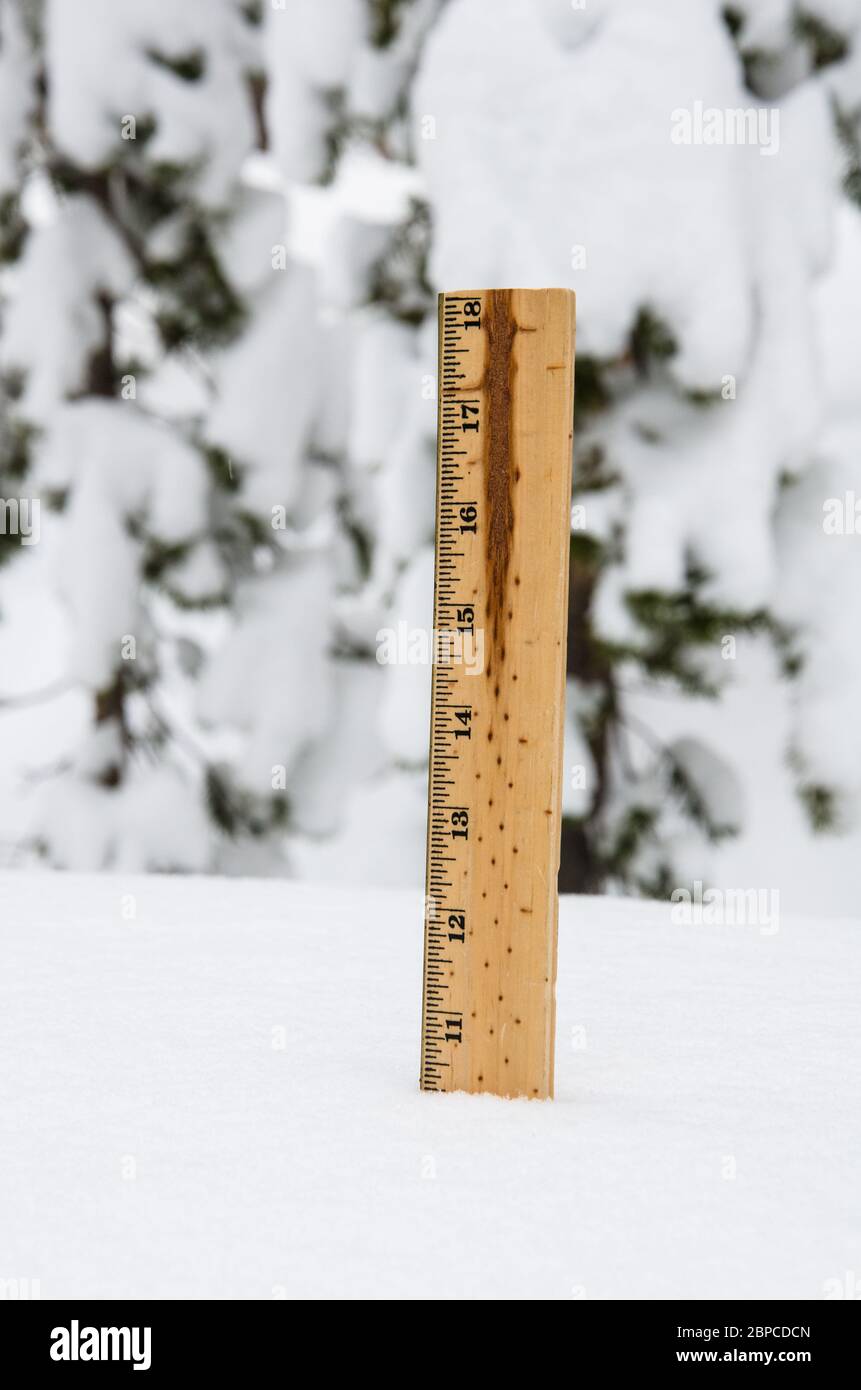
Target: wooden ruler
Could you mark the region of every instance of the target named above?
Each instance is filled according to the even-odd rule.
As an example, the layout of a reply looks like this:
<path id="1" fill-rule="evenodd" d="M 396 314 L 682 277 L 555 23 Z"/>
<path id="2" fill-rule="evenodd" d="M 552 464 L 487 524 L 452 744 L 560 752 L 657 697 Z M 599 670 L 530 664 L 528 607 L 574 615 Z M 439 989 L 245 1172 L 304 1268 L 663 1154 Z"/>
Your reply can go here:
<path id="1" fill-rule="evenodd" d="M 436 649 L 432 688 L 421 1084 L 427 1090 L 458 1090 L 545 1098 L 553 1093 L 556 953 L 572 458 L 575 297 L 567 290 L 496 290 L 445 293 L 439 297 L 439 393 L 436 558 L 434 613 Z"/>

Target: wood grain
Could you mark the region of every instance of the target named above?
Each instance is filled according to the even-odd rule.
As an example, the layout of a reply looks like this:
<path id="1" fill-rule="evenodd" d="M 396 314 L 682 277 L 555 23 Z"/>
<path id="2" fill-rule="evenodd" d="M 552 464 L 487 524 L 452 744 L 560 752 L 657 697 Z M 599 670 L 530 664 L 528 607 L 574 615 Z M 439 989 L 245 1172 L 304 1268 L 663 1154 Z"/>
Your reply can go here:
<path id="1" fill-rule="evenodd" d="M 425 1088 L 544 1098 L 553 1094 L 556 958 L 573 418 L 575 299 L 570 290 L 493 290 L 456 292 L 440 296 L 441 379 L 435 628 L 450 631 L 467 604 L 475 609 L 476 640 L 483 640 L 483 668 L 479 674 L 456 662 L 435 667 L 433 682 L 422 1079 Z M 458 529 L 461 504 L 476 502 L 476 533 Z M 468 836 L 458 837 L 452 811 L 467 813 Z M 464 402 L 478 402 L 477 431 L 462 413 Z M 451 914 L 464 916 L 463 940 L 451 928 Z M 478 324 L 468 324 L 466 305 L 479 303 Z M 469 709 L 469 735 L 457 724 Z"/>

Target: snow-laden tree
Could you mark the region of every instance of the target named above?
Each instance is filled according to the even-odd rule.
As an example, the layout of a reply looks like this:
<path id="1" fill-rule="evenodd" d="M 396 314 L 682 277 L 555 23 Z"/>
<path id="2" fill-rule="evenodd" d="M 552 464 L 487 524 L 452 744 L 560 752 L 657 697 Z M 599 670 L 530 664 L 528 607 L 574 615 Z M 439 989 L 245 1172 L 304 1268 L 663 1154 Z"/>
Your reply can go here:
<path id="1" fill-rule="evenodd" d="M 796 717 L 790 756 L 814 824 L 847 824 L 858 811 L 857 549 L 849 515 L 861 420 L 853 368 L 860 344 L 846 307 L 861 280 L 858 208 L 861 159 L 861 40 L 857 0 L 654 0 L 285 0 L 188 0 L 5 1 L 0 12 L 0 249 L 4 257 L 0 389 L 9 403 L 0 437 L 0 469 L 58 508 L 57 586 L 68 612 L 68 678 L 89 696 L 88 730 L 69 765 L 44 780 L 33 831 L 54 863 L 237 867 L 419 881 L 424 848 L 429 671 L 419 665 L 381 667 L 375 659 L 380 629 L 431 625 L 435 410 L 435 289 L 469 284 L 570 285 L 578 291 L 577 403 L 563 885 L 660 891 L 705 871 L 705 847 L 743 821 L 746 771 L 733 752 L 732 731 L 659 733 L 650 715 L 655 700 L 719 708 L 752 644 L 774 646 Z M 734 112 L 754 138 L 729 139 Z"/>
<path id="2" fill-rule="evenodd" d="M 432 416 L 417 403 L 423 374 L 433 369 L 431 286 L 569 284 L 579 293 L 576 434 L 563 885 L 586 890 L 612 885 L 659 893 L 704 871 L 706 845 L 737 830 L 744 817 L 745 770 L 733 756 L 731 727 L 718 743 L 690 735 L 661 740 L 650 726 L 641 696 L 720 701 L 751 643 L 773 643 L 797 711 L 792 756 L 801 793 L 817 826 L 851 815 L 861 763 L 839 746 L 861 683 L 850 630 L 856 619 L 856 556 L 823 530 L 823 503 L 845 494 L 857 445 L 858 398 L 835 322 L 860 252 L 857 216 L 861 38 L 856 0 L 772 0 L 725 7 L 713 0 L 588 0 L 451 0 L 441 5 L 344 2 L 269 15 L 270 44 L 284 39 L 280 58 L 271 48 L 270 122 L 288 179 L 326 180 L 339 214 L 319 250 L 322 297 L 344 321 L 348 382 L 345 455 L 351 507 L 368 554 L 367 580 L 351 598 L 335 597 L 336 619 L 363 651 L 380 622 L 429 622 Z M 383 760 L 364 781 L 344 772 L 337 833 L 312 861 L 333 871 L 378 873 L 389 852 L 413 865 L 420 855 L 422 816 L 415 792 L 426 739 L 427 673 L 387 669 L 374 730 Z M 424 248 L 429 227 L 429 259 L 404 259 L 403 247 Z"/>
<path id="3" fill-rule="evenodd" d="M 23 168 L 29 125 L 36 102 L 33 34 L 28 31 L 26 8 L 13 0 L 9 0 L 0 9 L 0 268 L 13 263 L 21 251 L 24 228 L 21 207 Z M 5 504 L 13 500 L 18 505 L 28 465 L 29 445 L 28 430 L 22 421 L 15 419 L 13 408 L 20 381 L 14 372 L 0 372 L 0 497 Z M 0 534 L 0 565 L 19 551 L 20 539 L 17 529 L 7 524 L 5 516 Z"/>
<path id="4" fill-rule="evenodd" d="M 43 778 L 29 833 L 51 861 L 60 865 L 195 868 L 211 862 L 212 835 L 208 808 L 229 801 L 209 751 L 195 742 L 184 700 L 183 672 L 199 662 L 188 615 L 227 603 L 244 568 L 252 566 L 258 538 L 231 494 L 237 485 L 228 454 L 208 438 L 214 356 L 247 326 L 255 245 L 267 272 L 283 222 L 281 198 L 244 182 L 243 166 L 261 139 L 259 13 L 235 0 L 147 0 L 46 0 L 45 4 L 6 2 L 3 7 L 3 76 L 27 82 L 22 92 L 6 81 L 2 100 L 11 113 L 0 169 L 3 233 L 19 256 L 6 277 L 0 350 L 4 383 L 16 393 L 9 430 L 29 443 L 28 489 L 61 512 L 53 560 L 68 635 L 67 682 L 87 692 L 90 717 L 68 762 Z M 164 677 L 172 675 L 170 708 L 164 705 Z M 27 64 L 14 56 L 27 37 Z"/>
<path id="5" fill-rule="evenodd" d="M 272 359 L 272 391 L 260 384 L 261 354 L 247 335 L 226 368 L 211 431 L 228 430 L 234 455 L 246 462 L 262 514 L 278 500 L 287 518 L 271 573 L 247 586 L 248 612 L 204 674 L 202 696 L 207 717 L 243 726 L 246 733 L 235 776 L 246 791 L 270 781 L 286 790 L 290 866 L 294 871 L 397 879 L 420 878 L 426 804 L 427 669 L 385 671 L 375 662 L 378 629 L 392 621 L 405 592 L 412 592 L 421 623 L 429 625 L 432 571 L 427 562 L 433 531 L 435 405 L 433 299 L 424 272 L 429 225 L 411 166 L 412 124 L 407 97 L 421 40 L 439 5 L 370 4 L 360 0 L 335 0 L 324 6 L 308 3 L 273 4 L 266 12 L 263 43 L 267 73 L 266 118 L 274 160 L 288 185 L 319 184 L 321 199 L 292 199 L 295 222 L 318 215 L 312 284 L 287 257 L 286 285 L 265 288 L 278 356 Z M 275 413 L 269 464 L 266 432 L 255 428 L 245 412 L 248 390 L 266 397 L 259 409 Z M 249 687 L 230 675 L 253 652 L 264 677 Z M 288 486 L 277 487 L 278 470 L 287 470 Z"/>
<path id="6" fill-rule="evenodd" d="M 43 769 L 28 832 L 52 863 L 76 866 L 284 868 L 282 826 L 296 831 L 296 862 L 308 838 L 338 829 L 348 790 L 385 768 L 383 740 L 374 733 L 382 677 L 374 658 L 376 627 L 414 542 L 401 528 L 417 481 L 409 439 L 419 426 L 399 423 L 408 443 L 385 485 L 375 478 L 379 405 L 400 422 L 406 382 L 424 431 L 426 512 L 419 525 L 425 543 L 432 530 L 433 360 L 420 358 L 414 334 L 430 303 L 420 272 L 427 227 L 404 187 L 383 216 L 349 213 L 334 231 L 336 273 L 319 276 L 291 258 L 280 172 L 304 176 L 315 159 L 316 108 L 337 121 L 330 95 L 349 17 L 347 8 L 237 4 L 54 3 L 23 6 L 33 60 L 9 135 L 2 208 L 10 253 L 21 253 L 7 280 L 0 360 L 15 406 L 8 417 L 10 467 L 29 443 L 28 489 L 60 513 L 50 541 L 57 589 L 67 615 L 66 684 L 86 693 L 90 705 L 79 746 L 61 768 Z M 367 45 L 367 95 L 395 140 L 405 114 L 395 109 L 416 42 L 404 47 L 381 7 Z M 358 372 L 377 393 L 365 406 L 365 451 L 346 450 L 343 423 L 359 396 Z M 378 323 L 350 322 L 370 280 L 388 307 Z M 414 835 L 423 816 L 420 765 L 409 782 Z M 325 179 L 342 150 L 337 135 L 314 167 Z M 316 64 L 306 92 L 292 82 L 306 56 Z M 379 375 L 394 359 L 400 375 L 380 393 Z M 378 90 L 390 59 L 395 60 L 390 95 Z M 275 157 L 248 158 L 267 144 L 273 126 Z M 9 68 L 24 77 L 10 42 Z"/>
<path id="7" fill-rule="evenodd" d="M 788 658 L 793 684 L 794 723 L 789 756 L 813 828 L 851 830 L 861 822 L 861 739 L 854 713 L 861 691 L 861 661 L 856 635 L 861 617 L 861 504 L 858 461 L 861 456 L 861 390 L 857 376 L 861 345 L 857 308 L 861 299 L 861 4 L 854 0 L 761 3 L 732 6 L 726 14 L 741 52 L 747 85 L 756 96 L 802 114 L 805 93 L 828 107 L 830 139 L 836 129 L 836 152 L 823 140 L 809 150 L 803 171 L 811 181 L 817 154 L 829 176 L 826 206 L 817 210 L 799 179 L 792 218 L 817 236 L 823 251 L 816 268 L 824 270 L 808 299 L 809 325 L 816 370 L 802 385 L 818 418 L 815 439 L 800 463 L 788 465 L 774 522 L 779 571 L 773 610 L 792 637 Z"/>

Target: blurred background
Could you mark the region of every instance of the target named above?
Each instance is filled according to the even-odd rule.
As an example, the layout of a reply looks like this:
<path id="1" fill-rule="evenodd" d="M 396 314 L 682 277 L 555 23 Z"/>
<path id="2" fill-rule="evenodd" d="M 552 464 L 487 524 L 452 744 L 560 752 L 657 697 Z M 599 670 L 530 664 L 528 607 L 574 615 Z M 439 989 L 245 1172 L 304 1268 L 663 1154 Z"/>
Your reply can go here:
<path id="1" fill-rule="evenodd" d="M 378 631 L 387 626 L 431 627 L 434 520 L 436 291 L 463 287 L 569 285 L 578 293 L 576 421 L 562 885 L 568 891 L 661 896 L 694 883 L 778 890 L 783 911 L 853 914 L 861 819 L 861 0 L 273 0 L 0 0 L 0 867 L 283 875 L 348 883 L 423 883 L 430 669 L 377 662 Z"/>

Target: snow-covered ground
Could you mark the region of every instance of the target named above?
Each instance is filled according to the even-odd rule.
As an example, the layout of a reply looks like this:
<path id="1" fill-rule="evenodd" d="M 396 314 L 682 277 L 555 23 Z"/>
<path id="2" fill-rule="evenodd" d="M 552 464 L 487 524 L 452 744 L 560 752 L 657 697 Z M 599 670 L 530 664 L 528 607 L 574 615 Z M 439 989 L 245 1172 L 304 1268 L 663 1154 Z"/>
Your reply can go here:
<path id="1" fill-rule="evenodd" d="M 543 1103 L 421 1094 L 417 1091 L 421 950 L 420 899 L 405 892 L 348 892 L 283 882 L 0 874 L 0 1278 L 40 1279 L 42 1297 L 287 1297 L 505 1298 L 824 1297 L 861 1269 L 857 1156 L 861 1142 L 861 1019 L 857 1006 L 861 935 L 857 922 L 781 920 L 779 928 L 674 926 L 667 906 L 582 898 L 563 900 L 560 927 L 556 1101 Z"/>

